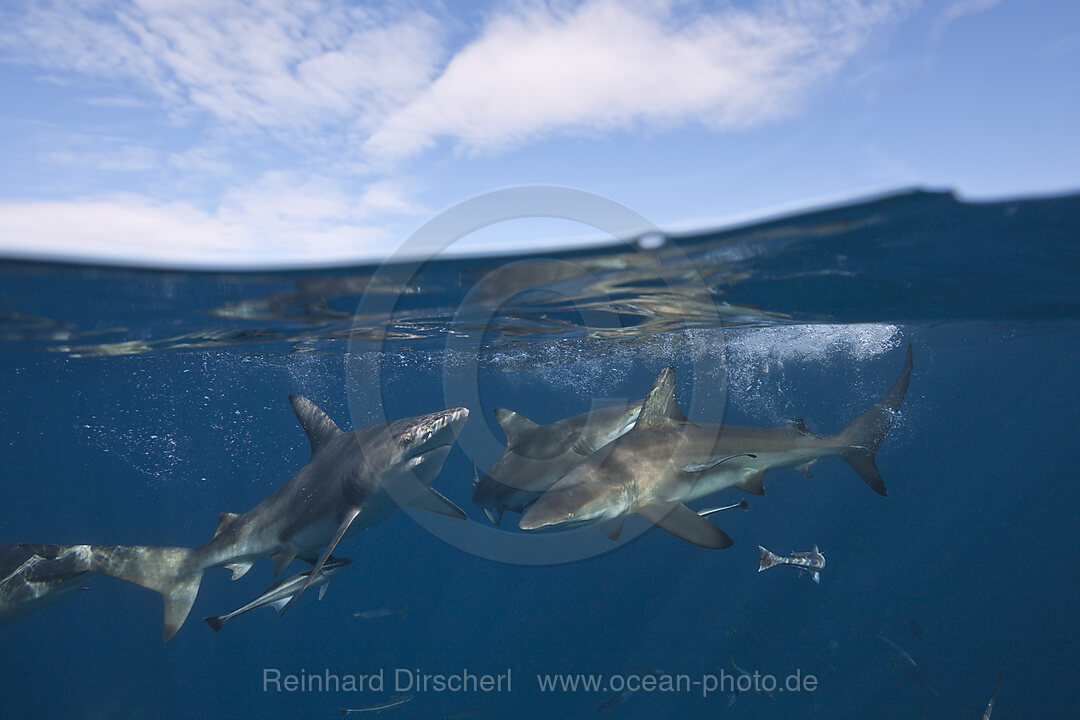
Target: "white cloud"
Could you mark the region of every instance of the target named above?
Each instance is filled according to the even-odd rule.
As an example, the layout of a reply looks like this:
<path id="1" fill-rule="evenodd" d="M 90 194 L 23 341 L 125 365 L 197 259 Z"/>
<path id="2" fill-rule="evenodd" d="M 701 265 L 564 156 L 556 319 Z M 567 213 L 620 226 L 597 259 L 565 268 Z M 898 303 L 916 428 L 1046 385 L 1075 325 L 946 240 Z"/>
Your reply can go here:
<path id="1" fill-rule="evenodd" d="M 23 13 L 4 12 L 0 46 L 9 58 L 56 72 L 74 72 L 111 81 L 135 81 L 143 91 L 160 96 L 169 110 L 184 117 L 199 111 L 232 128 L 313 132 L 334 123 L 351 123 L 358 117 L 370 123 L 412 97 L 435 73 L 442 50 L 437 22 L 423 11 L 382 11 L 337 2 L 270 0 L 137 0 L 122 3 L 86 0 L 77 4 L 55 1 L 30 4 Z"/>
<path id="2" fill-rule="evenodd" d="M 257 266 L 286 265 L 312 265 L 382 259 L 390 254 L 400 239 L 386 230 L 385 217 L 392 212 L 415 209 L 393 185 L 382 181 L 354 193 L 327 178 L 297 176 L 291 173 L 268 173 L 249 186 L 230 189 L 212 212 L 188 202 L 159 202 L 140 195 L 117 195 L 65 201 L 13 202 L 0 203 L 0 255 L 91 259 L 123 263 L 210 266 L 238 265 Z"/>
<path id="3" fill-rule="evenodd" d="M 153 170 L 159 166 L 159 153 L 154 149 L 145 145 L 129 144 L 115 138 L 72 135 L 67 139 L 69 147 L 56 148 L 43 152 L 40 156 L 41 161 L 73 169 L 89 169 L 95 171 L 124 172 L 139 172 Z"/>
<path id="4" fill-rule="evenodd" d="M 932 45 L 938 43 L 944 35 L 948 27 L 954 23 L 967 17 L 985 12 L 999 5 L 1002 0 L 957 0 L 951 4 L 939 15 L 931 29 L 929 38 Z"/>
<path id="5" fill-rule="evenodd" d="M 458 52 L 426 91 L 390 116 L 367 142 L 368 151 L 393 157 L 414 154 L 431 146 L 440 137 L 452 138 L 466 148 L 497 149 L 559 132 L 625 130 L 641 123 L 660 127 L 695 121 L 715 129 L 744 128 L 778 118 L 798 110 L 819 84 L 849 60 L 881 25 L 912 4 L 901 0 L 843 0 L 816 3 L 768 2 L 741 8 L 726 5 L 712 13 L 698 13 L 674 3 L 645 3 L 592 0 L 570 7 L 528 4 L 492 17 L 478 38 Z"/>

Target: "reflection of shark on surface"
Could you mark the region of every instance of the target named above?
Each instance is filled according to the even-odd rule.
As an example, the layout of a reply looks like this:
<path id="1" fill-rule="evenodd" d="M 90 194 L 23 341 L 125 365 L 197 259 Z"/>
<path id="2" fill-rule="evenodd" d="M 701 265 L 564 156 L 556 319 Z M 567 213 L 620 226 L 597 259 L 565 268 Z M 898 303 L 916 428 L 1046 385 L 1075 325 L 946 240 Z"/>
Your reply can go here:
<path id="1" fill-rule="evenodd" d="M 780 564 L 794 566 L 805 572 L 809 573 L 814 582 L 820 584 L 820 570 L 824 568 L 826 562 L 824 556 L 815 545 L 812 551 L 800 552 L 794 552 L 786 557 L 777 555 L 759 545 L 759 564 L 758 573 Z"/>
<path id="2" fill-rule="evenodd" d="M 42 558 L 13 543 L 0 543 L 0 624 L 12 621 L 42 609 L 77 591 L 86 589 L 82 585 L 88 574 L 70 553 L 63 553 L 52 559 Z"/>
<path id="3" fill-rule="evenodd" d="M 627 515 L 638 514 L 687 541 L 709 548 L 730 547 L 732 540 L 721 530 L 683 504 L 733 486 L 762 495 L 764 473 L 778 467 L 792 467 L 807 474 L 811 466 L 823 457 L 838 456 L 845 460 L 872 489 L 884 496 L 887 489 L 873 460 L 906 393 L 912 368 L 912 354 L 909 346 L 903 371 L 890 390 L 876 403 L 834 436 L 821 436 L 811 433 L 801 421 L 777 429 L 695 424 L 682 415 L 675 396 L 675 372 L 670 366 L 660 373 L 645 400 L 637 422 L 630 431 L 612 442 L 603 453 L 594 454 L 556 483 L 523 515 L 519 525 L 524 530 L 600 521 L 610 536 L 616 537 Z"/>
<path id="4" fill-rule="evenodd" d="M 78 559 L 78 568 L 117 577 L 161 593 L 164 599 L 164 640 L 170 639 L 185 621 L 198 592 L 204 570 L 223 566 L 232 571 L 234 580 L 244 575 L 258 558 L 272 556 L 277 574 L 297 556 L 314 563 L 314 569 L 283 609 L 287 609 L 319 574 L 331 552 L 343 537 L 360 532 L 392 514 L 403 504 L 463 519 L 463 511 L 430 487 L 468 416 L 468 409 L 458 408 L 377 425 L 345 433 L 309 399 L 293 395 L 289 399 L 311 443 L 311 456 L 307 464 L 260 504 L 243 514 L 222 513 L 214 539 L 198 549 L 176 547 L 23 545 L 43 557 L 55 558 L 68 553 Z"/>
<path id="5" fill-rule="evenodd" d="M 505 510 L 521 513 L 546 490 L 595 451 L 629 431 L 638 417 L 642 404 L 638 402 L 626 406 L 616 405 L 595 410 L 542 426 L 516 412 L 500 408 L 495 409 L 495 415 L 507 438 L 506 448 L 497 463 L 481 478 L 473 478 L 473 500 L 494 524 L 499 524 Z"/>
<path id="6" fill-rule="evenodd" d="M 237 616 L 262 607 L 273 607 L 279 611 L 305 586 L 309 577 L 314 573 L 312 569 L 273 583 L 258 597 L 235 610 L 225 614 L 203 618 L 214 631 L 220 631 L 227 621 Z M 351 559 L 330 557 L 323 566 L 317 577 L 311 583 L 312 587 L 319 586 L 319 599 L 321 600 L 328 586 L 329 579 L 351 564 Z"/>

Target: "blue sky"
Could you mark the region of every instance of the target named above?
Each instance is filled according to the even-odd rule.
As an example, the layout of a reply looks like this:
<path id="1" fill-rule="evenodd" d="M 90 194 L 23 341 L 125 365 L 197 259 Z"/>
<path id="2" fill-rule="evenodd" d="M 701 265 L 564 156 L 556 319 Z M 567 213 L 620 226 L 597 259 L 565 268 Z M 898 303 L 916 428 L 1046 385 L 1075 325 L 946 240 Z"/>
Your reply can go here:
<path id="1" fill-rule="evenodd" d="M 407 235 L 440 210 L 479 193 L 524 183 L 570 186 L 610 197 L 667 229 L 705 228 L 913 185 L 953 189 L 971 199 L 1080 190 L 1080 93 L 1075 92 L 1080 60 L 1080 2 L 860 0 L 729 2 L 619 2 L 405 3 L 386 6 L 327 1 L 143 0 L 132 1 L 6 2 L 0 10 L 0 252 L 159 264 L 274 264 L 364 261 L 388 255 Z M 522 250 L 530 232 L 496 229 L 475 242 Z M 583 227 L 540 223 L 531 232 L 589 236 Z"/>

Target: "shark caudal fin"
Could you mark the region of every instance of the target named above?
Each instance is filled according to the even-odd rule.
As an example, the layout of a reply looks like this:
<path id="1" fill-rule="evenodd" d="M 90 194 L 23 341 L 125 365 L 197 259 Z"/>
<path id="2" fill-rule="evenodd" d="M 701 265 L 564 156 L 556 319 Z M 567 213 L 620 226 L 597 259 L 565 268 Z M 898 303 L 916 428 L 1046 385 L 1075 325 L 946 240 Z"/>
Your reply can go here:
<path id="1" fill-rule="evenodd" d="M 762 546 L 759 546 L 759 565 L 758 572 L 761 572 L 780 563 L 780 559 L 774 554 L 766 549 Z"/>
<path id="2" fill-rule="evenodd" d="M 906 393 L 912 370 L 912 347 L 908 345 L 906 361 L 900 376 L 894 384 L 877 402 L 840 432 L 836 437 L 839 442 L 850 447 L 842 456 L 869 487 L 882 496 L 888 495 L 885 484 L 875 462 L 875 456 L 889 429 Z"/>
<path id="3" fill-rule="evenodd" d="M 52 558 L 62 555 L 75 558 L 81 569 L 121 579 L 161 593 L 164 603 L 164 641 L 168 641 L 184 623 L 198 594 L 203 570 L 192 562 L 195 551 L 188 548 L 168 547 L 79 545 L 73 546 L 22 544 L 23 549 L 45 558 Z"/>

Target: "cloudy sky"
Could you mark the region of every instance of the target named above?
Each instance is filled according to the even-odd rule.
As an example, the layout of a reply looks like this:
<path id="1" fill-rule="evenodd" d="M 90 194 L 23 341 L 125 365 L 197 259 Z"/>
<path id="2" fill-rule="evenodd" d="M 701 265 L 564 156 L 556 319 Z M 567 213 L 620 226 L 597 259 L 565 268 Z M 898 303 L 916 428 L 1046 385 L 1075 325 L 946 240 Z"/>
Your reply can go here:
<path id="1" fill-rule="evenodd" d="M 704 228 L 913 185 L 953 189 L 972 199 L 1080 190 L 1080 93 L 1074 92 L 1080 60 L 1080 2 L 1060 1 L 775 0 L 707 2 L 613 0 L 370 4 L 328 0 L 14 0 L 0 5 L 0 252 L 172 264 L 274 264 L 361 261 L 386 256 L 427 219 L 457 202 L 490 190 L 525 184 L 566 185 L 607 196 L 668 229 Z M 481 241 L 521 249 L 529 233 L 488 233 Z M 541 232 L 589 235 L 585 229 L 543 226 Z"/>

